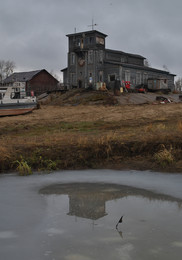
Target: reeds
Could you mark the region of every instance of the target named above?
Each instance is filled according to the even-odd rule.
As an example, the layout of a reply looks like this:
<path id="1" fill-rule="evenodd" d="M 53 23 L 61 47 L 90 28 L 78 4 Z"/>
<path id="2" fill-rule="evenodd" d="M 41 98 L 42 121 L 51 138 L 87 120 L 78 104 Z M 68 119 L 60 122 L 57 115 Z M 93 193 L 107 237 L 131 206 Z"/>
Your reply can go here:
<path id="1" fill-rule="evenodd" d="M 19 173 L 20 177 L 21 176 L 31 175 L 32 174 L 32 170 L 30 166 L 28 165 L 27 160 L 26 162 L 22 156 L 20 156 L 20 160 L 16 160 L 14 163 L 16 166 L 17 164 L 16 169 Z"/>

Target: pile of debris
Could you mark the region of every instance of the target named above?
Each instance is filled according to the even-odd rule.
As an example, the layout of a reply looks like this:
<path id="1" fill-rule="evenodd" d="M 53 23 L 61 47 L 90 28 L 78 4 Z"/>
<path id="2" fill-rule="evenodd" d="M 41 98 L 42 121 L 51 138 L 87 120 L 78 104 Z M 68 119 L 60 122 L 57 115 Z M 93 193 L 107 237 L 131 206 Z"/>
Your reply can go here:
<path id="1" fill-rule="evenodd" d="M 162 96 L 156 96 L 156 101 L 157 101 L 161 104 L 172 103 L 173 101 L 169 98 Z"/>

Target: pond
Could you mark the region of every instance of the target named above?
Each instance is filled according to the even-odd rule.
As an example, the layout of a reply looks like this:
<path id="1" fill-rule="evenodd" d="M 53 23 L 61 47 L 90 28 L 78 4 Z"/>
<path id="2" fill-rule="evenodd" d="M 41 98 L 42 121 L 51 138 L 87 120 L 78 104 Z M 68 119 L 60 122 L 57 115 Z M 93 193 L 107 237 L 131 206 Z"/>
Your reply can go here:
<path id="1" fill-rule="evenodd" d="M 28 260 L 55 259 L 67 260 L 120 259 L 125 260 L 136 259 L 181 259 L 182 249 L 182 175 L 176 174 L 165 174 L 148 172 L 132 171 L 94 170 L 86 171 L 64 171 L 47 174 L 37 174 L 26 177 L 20 177 L 13 174 L 0 176 L 0 205 L 1 209 L 0 220 L 0 259 L 13 260 L 24 259 Z M 118 223 L 122 215 L 122 222 Z"/>

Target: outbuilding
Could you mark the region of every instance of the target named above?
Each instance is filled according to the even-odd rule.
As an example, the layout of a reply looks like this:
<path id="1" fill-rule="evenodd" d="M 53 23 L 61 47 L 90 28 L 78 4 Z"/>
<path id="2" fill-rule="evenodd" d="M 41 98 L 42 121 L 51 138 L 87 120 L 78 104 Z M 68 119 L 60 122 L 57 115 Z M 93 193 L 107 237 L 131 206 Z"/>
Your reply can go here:
<path id="1" fill-rule="evenodd" d="M 17 88 L 18 89 L 23 89 L 25 90 L 27 95 L 31 95 L 31 93 L 34 93 L 35 97 L 43 93 L 56 90 L 58 84 L 58 80 L 55 78 L 48 72 L 44 69 L 41 70 L 32 71 L 26 72 L 15 72 L 5 79 L 3 83 L 7 86 L 10 85 Z"/>

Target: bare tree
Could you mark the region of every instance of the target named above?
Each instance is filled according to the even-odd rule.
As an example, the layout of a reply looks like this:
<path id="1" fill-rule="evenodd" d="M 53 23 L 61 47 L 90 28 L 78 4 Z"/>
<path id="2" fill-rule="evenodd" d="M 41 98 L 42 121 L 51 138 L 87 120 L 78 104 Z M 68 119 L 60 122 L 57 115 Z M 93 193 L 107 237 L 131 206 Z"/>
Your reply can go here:
<path id="1" fill-rule="evenodd" d="M 15 67 L 16 67 L 14 62 L 13 61 L 9 61 L 8 59 L 8 61 L 0 60 L 0 80 L 2 84 L 3 80 L 11 74 L 13 73 Z"/>
<path id="2" fill-rule="evenodd" d="M 4 78 L 4 73 L 5 61 L 4 60 L 0 60 L 0 78 L 1 84 Z"/>
<path id="3" fill-rule="evenodd" d="M 175 89 L 180 92 L 182 91 L 182 78 L 179 77 L 175 82 Z"/>
<path id="4" fill-rule="evenodd" d="M 5 71 L 4 69 L 5 75 L 5 77 L 7 77 L 13 73 L 15 67 L 15 63 L 12 61 L 6 61 L 5 66 Z"/>

